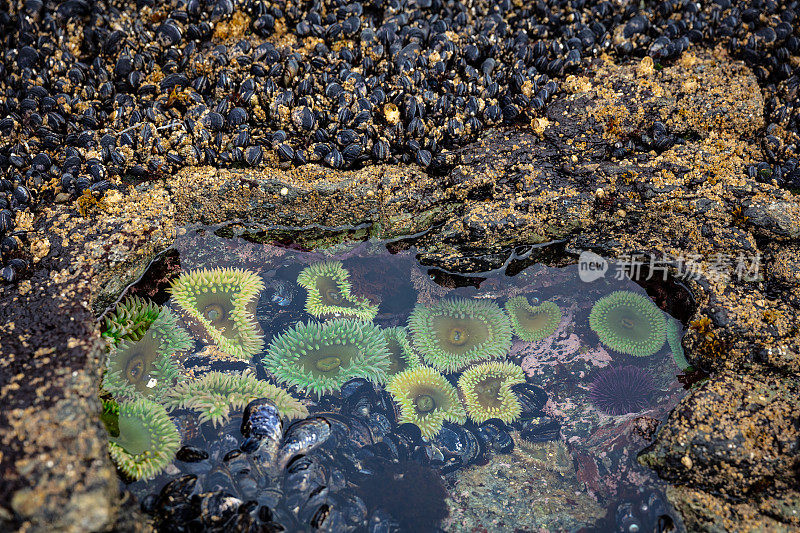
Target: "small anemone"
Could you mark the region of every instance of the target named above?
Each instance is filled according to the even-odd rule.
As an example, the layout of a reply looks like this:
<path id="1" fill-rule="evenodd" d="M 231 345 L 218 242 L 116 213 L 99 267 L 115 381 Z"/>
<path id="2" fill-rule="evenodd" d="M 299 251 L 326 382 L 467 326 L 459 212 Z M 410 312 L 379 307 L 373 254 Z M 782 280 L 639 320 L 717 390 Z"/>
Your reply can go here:
<path id="1" fill-rule="evenodd" d="M 630 291 L 616 291 L 597 301 L 592 308 L 589 319 L 590 326 L 604 345 L 618 352 L 642 357 L 652 355 L 662 347 L 665 341 L 665 322 L 664 313 L 646 297 Z"/>
<path id="2" fill-rule="evenodd" d="M 251 309 L 264 285 L 259 276 L 254 273 L 241 269 L 226 269 L 198 270 L 183 274 L 174 281 L 169 289 L 175 302 L 188 315 L 199 323 L 205 332 L 218 347 L 222 351 L 239 359 L 248 360 L 263 349 L 263 339 L 259 328 Z"/>
<path id="3" fill-rule="evenodd" d="M 179 376 L 179 368 L 174 354 L 191 348 L 193 342 L 186 332 L 178 326 L 175 316 L 168 308 L 164 307 L 147 330 L 137 341 L 129 340 L 121 340 L 116 346 L 112 346 L 107 359 L 106 370 L 103 380 L 103 388 L 118 399 L 131 399 L 139 396 L 153 399 L 159 397 L 172 386 Z"/>
<path id="4" fill-rule="evenodd" d="M 117 417 L 118 436 L 109 436 L 109 451 L 112 459 L 119 469 L 128 477 L 136 480 L 153 478 L 173 460 L 181 442 L 178 431 L 161 405 L 144 399 L 139 399 L 132 401 L 119 403 Z"/>
<path id="5" fill-rule="evenodd" d="M 348 273 L 339 261 L 326 261 L 311 265 L 300 272 L 296 282 L 307 290 L 306 311 L 313 316 L 318 317 L 335 316 L 350 317 L 366 321 L 371 321 L 377 316 L 378 308 L 367 300 L 358 298 L 351 294 L 351 286 Z"/>
<path id="6" fill-rule="evenodd" d="M 159 315 L 160 309 L 155 302 L 134 296 L 127 298 L 116 306 L 114 310 L 105 316 L 102 328 L 102 334 L 116 345 L 123 340 L 139 341 Z"/>
<path id="7" fill-rule="evenodd" d="M 551 301 L 546 301 L 536 306 L 532 306 L 525 297 L 519 296 L 508 300 L 505 305 L 505 309 L 509 317 L 515 333 L 520 339 L 531 342 L 536 342 L 553 334 L 557 329 L 561 319 L 561 312 L 557 304 Z"/>
<path id="8" fill-rule="evenodd" d="M 273 339 L 262 362 L 279 382 L 289 384 L 306 393 L 320 396 L 340 389 L 344 383 L 354 378 L 363 378 L 376 383 L 383 383 L 391 363 L 385 337 L 379 328 L 371 323 L 352 319 L 337 319 L 323 323 L 301 323 Z"/>
<path id="9" fill-rule="evenodd" d="M 466 420 L 466 414 L 459 401 L 457 391 L 443 375 L 429 367 L 421 366 L 400 373 L 392 379 L 387 388 L 400 407 L 399 423 L 412 423 L 419 427 L 423 436 L 427 438 L 434 437 L 441 429 L 445 420 L 463 425 Z"/>
<path id="10" fill-rule="evenodd" d="M 410 368 L 415 368 L 421 364 L 418 356 L 414 353 L 409 341 L 406 329 L 401 327 L 384 328 L 383 333 L 387 343 L 390 365 L 386 375 L 390 378 L 397 374 Z"/>
<path id="11" fill-rule="evenodd" d="M 236 374 L 228 374 L 220 372 L 208 372 L 198 380 L 181 382 L 167 394 L 164 404 L 169 409 L 190 409 L 198 412 L 201 422 L 211 421 L 214 426 L 221 425 L 228 421 L 230 411 L 242 409 L 254 399 L 267 398 L 274 402 L 281 415 L 288 418 L 301 418 L 308 415 L 307 408 L 283 389 L 250 375 Z"/>
<path id="12" fill-rule="evenodd" d="M 507 353 L 511 343 L 511 329 L 509 319 L 495 303 L 483 300 L 472 300 L 461 298 L 441 300 L 429 306 L 417 305 L 408 319 L 408 327 L 412 334 L 413 346 L 419 352 L 426 363 L 441 371 L 452 372 L 462 369 L 477 361 L 502 357 Z"/>
<path id="13" fill-rule="evenodd" d="M 511 389 L 513 385 L 525 382 L 525 377 L 521 367 L 510 363 L 489 362 L 477 365 L 464 371 L 458 381 L 458 387 L 470 418 L 478 424 L 492 418 L 497 418 L 507 423 L 511 423 L 518 418 L 521 412 L 521 405 Z"/>
<path id="14" fill-rule="evenodd" d="M 674 361 L 681 370 L 686 370 L 691 368 L 691 364 L 687 361 L 682 343 L 682 327 L 680 322 L 673 318 L 667 318 L 666 325 L 666 338 Z"/>

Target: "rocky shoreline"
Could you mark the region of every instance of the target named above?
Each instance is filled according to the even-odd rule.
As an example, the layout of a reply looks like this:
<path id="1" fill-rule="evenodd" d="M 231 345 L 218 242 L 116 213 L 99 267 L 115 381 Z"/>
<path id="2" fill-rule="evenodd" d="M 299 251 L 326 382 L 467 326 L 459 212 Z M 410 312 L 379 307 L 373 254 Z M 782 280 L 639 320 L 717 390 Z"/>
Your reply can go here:
<path id="1" fill-rule="evenodd" d="M 640 461 L 673 484 L 667 494 L 691 531 L 752 530 L 786 531 L 800 529 L 800 453 L 800 379 L 800 258 L 800 203 L 790 191 L 748 177 L 747 167 L 763 159 L 758 137 L 764 126 L 764 100 L 751 71 L 721 51 L 692 50 L 670 67 L 655 69 L 650 58 L 618 64 L 606 56 L 595 61 L 586 73 L 566 79 L 566 94 L 557 96 L 543 115 L 520 129 L 488 131 L 479 142 L 448 152 L 441 175 L 429 175 L 417 166 L 379 165 L 345 172 L 311 164 L 292 169 L 240 170 L 189 168 L 161 179 L 139 183 L 128 195 L 112 190 L 92 204 L 66 203 L 42 208 L 35 217 L 19 211 L 16 226 L 27 230 L 32 275 L 0 293 L 0 392 L 7 407 L 0 414 L 0 523 L 4 529 L 98 531 L 116 527 L 147 528 L 118 494 L 116 474 L 109 459 L 96 395 L 105 350 L 94 320 L 188 224 L 236 222 L 238 231 L 253 232 L 272 227 L 362 228 L 374 237 L 388 239 L 414 235 L 423 262 L 454 271 L 478 271 L 503 265 L 515 248 L 553 243 L 573 254 L 587 249 L 613 259 L 641 253 L 646 258 L 695 257 L 700 273 L 684 281 L 696 302 L 683 343 L 691 363 L 710 373 L 709 379 L 691 392 L 669 417 Z M 682 140 L 665 151 L 614 157 L 615 149 L 631 135 L 650 130 L 658 120 Z M 718 257 L 761 256 L 761 271 L 750 279 L 712 277 Z M 547 263 L 546 247 L 534 248 L 531 257 Z M 672 261 L 669 274 L 676 277 L 680 264 Z"/>

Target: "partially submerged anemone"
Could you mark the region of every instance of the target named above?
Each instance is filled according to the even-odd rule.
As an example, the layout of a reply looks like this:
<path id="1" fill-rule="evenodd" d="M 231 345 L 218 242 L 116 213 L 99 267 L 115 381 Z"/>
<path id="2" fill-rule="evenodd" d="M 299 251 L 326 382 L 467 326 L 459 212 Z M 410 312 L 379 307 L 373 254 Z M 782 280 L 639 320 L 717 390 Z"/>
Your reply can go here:
<path id="1" fill-rule="evenodd" d="M 179 374 L 179 370 L 172 353 L 163 349 L 161 341 L 152 328 L 138 342 L 124 341 L 112 348 L 108 356 L 106 372 L 104 376 L 102 386 L 117 399 L 129 399 L 140 396 L 153 398 L 160 395 L 171 387 Z"/>
<path id="2" fill-rule="evenodd" d="M 267 350 L 263 363 L 279 382 L 289 384 L 306 393 L 320 396 L 340 389 L 344 383 L 354 378 L 364 378 L 375 383 L 383 383 L 391 364 L 386 341 L 381 329 L 371 323 L 350 319 L 336 319 L 323 323 L 299 323 L 293 328 L 274 338 Z"/>
<path id="3" fill-rule="evenodd" d="M 178 326 L 175 316 L 168 308 L 163 307 L 148 329 L 136 341 L 125 339 L 112 347 L 107 359 L 106 372 L 103 379 L 103 388 L 118 399 L 131 399 L 138 396 L 153 398 L 158 397 L 171 387 L 179 377 L 179 367 L 173 354 L 190 349 L 194 343 L 186 331 Z"/>
<path id="4" fill-rule="evenodd" d="M 628 366 L 608 368 L 601 370 L 589 386 L 589 397 L 592 404 L 603 413 L 615 416 L 638 412 L 650 405 L 652 397 L 655 391 L 655 385 L 651 376 L 644 370 L 636 366 L 628 365 Z"/>
<path id="5" fill-rule="evenodd" d="M 417 305 L 408 319 L 408 327 L 412 334 L 413 346 L 419 352 L 426 363 L 441 371 L 452 372 L 462 369 L 477 361 L 502 357 L 507 353 L 511 342 L 511 328 L 508 318 L 496 304 L 489 301 L 458 298 L 442 300 L 429 306 Z"/>
<path id="6" fill-rule="evenodd" d="M 296 282 L 307 290 L 306 311 L 313 316 L 318 317 L 335 316 L 355 318 L 366 321 L 372 321 L 377 315 L 378 307 L 372 304 L 368 300 L 356 297 L 351 294 L 351 286 L 348 273 L 339 261 L 326 261 L 311 265 L 300 272 Z"/>
<path id="7" fill-rule="evenodd" d="M 654 354 L 663 346 L 665 339 L 665 322 L 664 313 L 650 300 L 644 296 L 630 291 L 616 291 L 597 301 L 592 308 L 589 319 L 590 326 L 604 345 L 618 352 L 642 357 Z"/>
<path id="8" fill-rule="evenodd" d="M 511 389 L 513 385 L 525 382 L 525 376 L 520 366 L 509 363 L 490 362 L 477 365 L 464 371 L 458 381 L 458 388 L 467 410 L 470 419 L 479 424 L 491 418 L 497 418 L 507 423 L 511 423 L 518 418 L 521 412 L 521 405 Z"/>
<path id="9" fill-rule="evenodd" d="M 547 301 L 533 307 L 524 296 L 519 296 L 508 300 L 505 305 L 505 310 L 508 315 L 515 333 L 520 339 L 531 342 L 539 341 L 553 334 L 557 329 L 561 319 L 561 310 L 555 302 Z"/>
<path id="10" fill-rule="evenodd" d="M 387 343 L 390 365 L 387 371 L 387 376 L 390 378 L 397 374 L 410 368 L 415 368 L 421 364 L 418 356 L 414 353 L 409 341 L 406 329 L 401 327 L 384 328 L 383 333 Z"/>
<path id="11" fill-rule="evenodd" d="M 687 361 L 682 344 L 682 327 L 680 322 L 673 318 L 666 318 L 666 338 L 674 361 L 681 370 L 686 370 L 691 368 L 691 364 Z"/>
<path id="12" fill-rule="evenodd" d="M 308 412 L 305 406 L 283 389 L 250 375 L 234 374 L 227 374 L 220 372 L 209 372 L 197 380 L 181 382 L 168 393 L 165 399 L 165 406 L 170 409 L 190 409 L 198 412 L 201 422 L 211 421 L 214 426 L 221 425 L 227 422 L 230 411 L 242 409 L 251 401 L 258 398 L 266 398 L 273 401 L 282 416 L 289 418 L 301 418 L 307 416 Z"/>
<path id="13" fill-rule="evenodd" d="M 199 323 L 205 332 L 218 347 L 222 351 L 239 359 L 248 360 L 263 349 L 263 339 L 259 328 L 251 309 L 264 285 L 259 276 L 254 273 L 241 269 L 226 268 L 228 269 L 196 270 L 182 275 L 174 281 L 169 289 L 175 302 L 188 315 Z"/>
<path id="14" fill-rule="evenodd" d="M 109 436 L 109 451 L 112 459 L 119 469 L 128 477 L 136 480 L 153 478 L 173 460 L 181 442 L 178 431 L 161 405 L 144 399 L 119 403 L 117 417 L 118 436 Z"/>
<path id="15" fill-rule="evenodd" d="M 123 340 L 139 341 L 159 315 L 161 309 L 153 301 L 134 296 L 127 298 L 116 306 L 114 310 L 105 316 L 102 328 L 102 334 L 116 345 Z"/>
<path id="16" fill-rule="evenodd" d="M 391 394 L 400 407 L 399 423 L 411 423 L 417 425 L 420 429 L 423 437 L 430 438 L 439 433 L 445 420 L 463 425 L 466 420 L 466 414 L 459 401 L 457 391 L 442 374 L 429 367 L 421 366 L 400 373 L 393 378 L 387 389 Z"/>

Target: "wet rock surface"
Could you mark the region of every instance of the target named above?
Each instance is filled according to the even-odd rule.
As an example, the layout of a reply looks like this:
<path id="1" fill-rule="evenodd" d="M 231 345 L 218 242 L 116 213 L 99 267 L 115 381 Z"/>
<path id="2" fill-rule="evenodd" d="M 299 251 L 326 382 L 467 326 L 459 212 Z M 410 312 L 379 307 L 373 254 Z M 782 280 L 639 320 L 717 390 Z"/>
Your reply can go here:
<path id="1" fill-rule="evenodd" d="M 36 219 L 17 221 L 32 230 L 28 253 L 36 260 L 20 283 L 0 293 L 0 387 L 7 406 L 0 415 L 0 523 L 6 528 L 99 530 L 110 526 L 119 514 L 129 523 L 130 507 L 118 514 L 117 481 L 109 459 L 96 397 L 104 348 L 93 321 L 173 238 L 182 224 L 235 221 L 234 231 L 254 234 L 279 226 L 361 227 L 365 236 L 390 237 L 415 234 L 423 261 L 452 271 L 475 271 L 503 266 L 516 249 L 557 241 L 568 252 L 588 250 L 616 258 L 636 253 L 669 262 L 671 275 L 680 275 L 680 257 L 694 259 L 698 274 L 683 281 L 696 299 L 684 345 L 690 362 L 712 376 L 685 399 L 659 432 L 643 461 L 675 484 L 667 496 L 682 513 L 689 529 L 736 530 L 743 524 L 762 524 L 765 530 L 800 526 L 790 510 L 797 503 L 798 382 L 800 341 L 797 316 L 800 261 L 791 251 L 800 232 L 800 205 L 789 191 L 748 178 L 747 167 L 763 157 L 756 136 L 763 126 L 764 104 L 751 72 L 719 51 L 687 54 L 675 65 L 658 71 L 646 60 L 619 65 L 600 59 L 587 75 L 566 80 L 567 93 L 557 97 L 545 114 L 523 129 L 490 132 L 477 142 L 447 154 L 446 171 L 432 176 L 419 168 L 387 165 L 343 172 L 310 165 L 287 171 L 188 169 L 164 179 L 142 183 L 124 195 L 114 190 L 92 205 L 65 204 L 42 210 Z M 658 121 L 672 137 L 647 152 L 625 152 L 628 140 L 650 134 Z M 741 279 L 730 265 L 720 271 L 718 259 L 761 256 L 761 268 L 753 276 Z M 535 249 L 531 259 L 549 260 L 543 249 Z"/>

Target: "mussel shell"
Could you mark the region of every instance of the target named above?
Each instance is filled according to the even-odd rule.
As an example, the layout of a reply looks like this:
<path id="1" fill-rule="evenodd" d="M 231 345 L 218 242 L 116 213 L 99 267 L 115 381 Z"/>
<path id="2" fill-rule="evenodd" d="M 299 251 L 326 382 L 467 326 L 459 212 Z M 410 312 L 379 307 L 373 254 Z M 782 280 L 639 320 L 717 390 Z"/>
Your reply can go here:
<path id="1" fill-rule="evenodd" d="M 456 468 L 482 461 L 486 452 L 486 447 L 477 434 L 471 430 L 455 424 L 446 423 L 432 441 L 432 445 L 436 446 L 442 453 L 444 460 L 444 468 L 449 471 Z M 451 468 L 454 464 L 455 468 Z"/>
<path id="2" fill-rule="evenodd" d="M 543 389 L 530 383 L 521 383 L 516 385 L 512 386 L 512 390 L 517 397 L 523 412 L 535 412 L 543 409 L 548 399 L 547 392 Z"/>
<path id="3" fill-rule="evenodd" d="M 158 516 L 164 519 L 175 521 L 180 523 L 187 522 L 200 514 L 200 508 L 196 506 L 192 500 L 192 495 L 197 488 L 198 480 L 197 476 L 193 475 L 185 475 L 171 481 L 163 487 L 159 494 L 155 507 Z"/>
<path id="4" fill-rule="evenodd" d="M 294 457 L 301 454 L 306 454 L 322 445 L 331 435 L 332 425 L 325 417 L 319 416 L 313 416 L 297 422 L 291 425 L 286 431 L 283 442 L 277 454 L 277 465 L 279 469 L 284 469 Z"/>
<path id="5" fill-rule="evenodd" d="M 560 431 L 561 425 L 558 420 L 539 414 L 523 413 L 519 421 L 515 422 L 515 426 L 519 428 L 520 437 L 531 442 L 542 442 L 559 439 L 560 435 Z"/>
<path id="6" fill-rule="evenodd" d="M 200 518 L 205 525 L 213 527 L 224 524 L 235 515 L 243 501 L 223 491 L 214 491 L 197 495 L 193 497 L 197 501 L 200 508 Z"/>
<path id="7" fill-rule="evenodd" d="M 483 423 L 477 428 L 476 433 L 479 439 L 483 442 L 487 449 L 497 453 L 509 453 L 513 450 L 514 442 L 508 430 L 509 428 L 503 422 L 493 419 Z"/>

